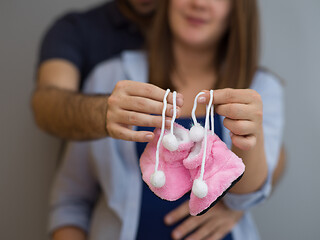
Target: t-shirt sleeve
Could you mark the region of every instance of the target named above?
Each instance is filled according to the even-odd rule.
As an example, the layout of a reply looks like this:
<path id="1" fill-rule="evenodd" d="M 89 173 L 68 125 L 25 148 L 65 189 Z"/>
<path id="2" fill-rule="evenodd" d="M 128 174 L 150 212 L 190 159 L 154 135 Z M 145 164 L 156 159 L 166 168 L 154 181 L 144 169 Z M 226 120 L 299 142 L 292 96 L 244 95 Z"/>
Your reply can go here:
<path id="1" fill-rule="evenodd" d="M 83 52 L 84 40 L 82 34 L 81 35 L 80 23 L 75 13 L 70 13 L 55 21 L 49 28 L 46 32 L 42 40 L 39 51 L 38 66 L 42 63 L 47 60 L 56 58 L 63 59 L 69 61 L 75 65 L 79 69 L 81 69 L 83 64 Z"/>
<path id="2" fill-rule="evenodd" d="M 224 202 L 229 208 L 237 210 L 247 210 L 265 201 L 270 195 L 272 188 L 272 179 L 274 171 L 277 166 L 280 151 L 283 139 L 284 117 L 284 94 L 283 87 L 279 79 L 268 73 L 260 72 L 251 87 L 259 93 L 263 102 L 263 118 L 264 142 L 266 157 L 268 168 L 268 175 L 266 180 L 258 191 L 246 194 L 241 194 L 227 193 L 224 198 Z"/>

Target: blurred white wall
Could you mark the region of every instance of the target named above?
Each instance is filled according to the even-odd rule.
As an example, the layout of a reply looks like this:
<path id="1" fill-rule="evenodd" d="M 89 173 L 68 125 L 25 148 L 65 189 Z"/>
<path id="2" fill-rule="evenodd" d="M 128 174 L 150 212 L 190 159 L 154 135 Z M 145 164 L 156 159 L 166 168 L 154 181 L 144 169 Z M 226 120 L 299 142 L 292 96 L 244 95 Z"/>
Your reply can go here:
<path id="1" fill-rule="evenodd" d="M 0 0 L 0 79 L 1 83 L 0 92 L 0 190 L 0 240 L 41 240 L 46 239 L 46 224 L 49 187 L 56 167 L 60 141 L 40 131 L 35 125 L 31 111 L 30 102 L 31 93 L 34 87 L 34 70 L 40 41 L 45 30 L 57 16 L 71 9 L 84 8 L 100 1 L 70 0 L 57 0 L 53 1 L 45 0 Z"/>
<path id="2" fill-rule="evenodd" d="M 102 1 L 68 0 L 45 1 L 35 0 L 1 0 L 0 5 L 0 77 L 1 81 L 0 96 L 0 212 L 0 239 L 13 240 L 40 240 L 46 238 L 46 229 L 47 205 L 49 188 L 56 165 L 60 142 L 37 129 L 33 121 L 30 105 L 30 98 L 34 83 L 34 70 L 39 42 L 46 28 L 57 16 L 70 9 L 80 9 Z M 262 18 L 263 42 L 262 64 L 272 69 L 286 79 L 286 121 L 285 140 L 288 153 L 288 164 L 287 173 L 270 199 L 260 207 L 253 210 L 263 240 L 310 239 L 319 239 L 320 231 L 318 218 L 320 211 L 317 204 L 320 197 L 320 176 L 318 172 L 320 165 L 318 154 L 320 146 L 318 138 L 320 131 L 319 125 L 320 119 L 319 103 L 320 75 L 320 27 L 320 4 L 319 0 L 292 1 L 260 0 Z"/>
<path id="3" fill-rule="evenodd" d="M 320 133 L 320 96 L 319 92 L 320 86 L 320 0 L 306 0 L 302 1 L 294 0 L 289 1 L 259 0 L 262 17 L 263 48 L 262 63 L 278 73 L 286 80 L 286 118 L 285 141 L 288 153 L 288 161 L 287 172 L 284 178 L 269 201 L 253 211 L 261 234 L 264 240 L 311 239 L 320 239 L 320 232 L 319 221 L 320 209 L 318 202 L 320 195 L 320 176 L 319 172 L 320 166 L 320 159 L 319 155 L 320 143 L 319 139 Z"/>

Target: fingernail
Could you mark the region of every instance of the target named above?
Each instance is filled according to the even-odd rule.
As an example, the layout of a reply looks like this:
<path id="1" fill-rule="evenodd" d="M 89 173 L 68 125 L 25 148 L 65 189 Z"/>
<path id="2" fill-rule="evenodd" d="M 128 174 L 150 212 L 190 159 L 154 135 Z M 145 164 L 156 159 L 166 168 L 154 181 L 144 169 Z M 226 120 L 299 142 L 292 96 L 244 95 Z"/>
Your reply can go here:
<path id="1" fill-rule="evenodd" d="M 205 97 L 199 97 L 198 100 L 199 103 L 205 103 L 206 99 Z"/>
<path id="2" fill-rule="evenodd" d="M 153 135 L 151 134 L 147 134 L 145 137 L 146 140 L 149 141 L 153 138 Z"/>
<path id="3" fill-rule="evenodd" d="M 178 231 L 174 231 L 173 234 L 174 238 L 176 238 L 180 239 L 182 236 L 180 232 Z"/>
<path id="4" fill-rule="evenodd" d="M 166 126 L 170 125 L 171 124 L 171 120 L 166 120 L 165 122 Z"/>
<path id="5" fill-rule="evenodd" d="M 165 219 L 165 223 L 167 224 L 171 224 L 172 222 L 172 217 L 168 216 L 166 216 Z"/>
<path id="6" fill-rule="evenodd" d="M 176 101 L 177 105 L 181 107 L 183 104 L 183 100 L 180 96 L 178 99 L 178 96 Z"/>
<path id="7" fill-rule="evenodd" d="M 177 109 L 176 110 L 176 115 L 179 115 L 179 111 L 181 110 Z M 171 114 L 172 117 L 174 112 L 172 108 L 170 112 Z"/>

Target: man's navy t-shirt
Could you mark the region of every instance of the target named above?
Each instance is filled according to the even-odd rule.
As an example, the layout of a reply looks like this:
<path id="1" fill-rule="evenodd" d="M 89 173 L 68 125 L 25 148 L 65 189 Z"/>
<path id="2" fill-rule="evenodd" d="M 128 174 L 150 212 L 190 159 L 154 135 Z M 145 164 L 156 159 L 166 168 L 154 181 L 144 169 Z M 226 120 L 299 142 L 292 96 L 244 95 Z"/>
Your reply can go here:
<path id="1" fill-rule="evenodd" d="M 143 43 L 143 38 L 139 31 L 137 26 L 124 17 L 117 6 L 116 2 L 112 1 L 96 7 L 85 12 L 77 13 L 79 12 L 68 13 L 57 20 L 49 29 L 45 35 L 40 49 L 38 65 L 49 59 L 57 58 L 67 60 L 74 64 L 80 72 L 80 90 L 85 80 L 95 66 L 100 63 L 115 56 L 124 50 L 135 49 L 141 48 Z"/>

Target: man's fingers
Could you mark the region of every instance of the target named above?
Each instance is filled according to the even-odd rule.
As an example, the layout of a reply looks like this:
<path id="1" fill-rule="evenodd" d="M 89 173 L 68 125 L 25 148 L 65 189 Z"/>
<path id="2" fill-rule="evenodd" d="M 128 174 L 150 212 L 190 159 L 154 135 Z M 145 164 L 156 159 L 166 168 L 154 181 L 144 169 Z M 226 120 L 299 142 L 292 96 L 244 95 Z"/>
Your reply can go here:
<path id="1" fill-rule="evenodd" d="M 188 234 L 200 226 L 210 218 L 210 214 L 204 214 L 206 215 L 198 216 L 194 216 L 190 217 L 184 221 L 178 226 L 173 230 L 172 235 L 174 239 L 180 239 Z"/>
<path id="2" fill-rule="evenodd" d="M 232 226 L 229 226 L 228 224 L 226 225 L 221 225 L 216 228 L 206 240 L 221 240 L 232 230 Z"/>
<path id="3" fill-rule="evenodd" d="M 177 208 L 170 212 L 165 216 L 164 221 L 167 225 L 171 225 L 175 224 L 175 223 L 189 215 L 189 207 L 188 205 L 189 201 L 186 201 Z"/>
<path id="4" fill-rule="evenodd" d="M 191 232 L 199 226 L 202 222 L 195 218 L 198 218 L 196 217 L 190 217 L 184 221 L 178 226 L 173 230 L 172 235 L 173 239 L 180 239 L 187 235 L 187 234 Z"/>
<path id="5" fill-rule="evenodd" d="M 134 112 L 132 111 L 120 110 L 117 114 L 117 119 L 112 120 L 115 122 L 129 125 L 140 126 L 150 127 L 161 128 L 162 124 L 162 117 L 160 116 L 155 116 L 147 114 Z M 167 117 L 166 116 L 165 123 L 165 128 L 170 128 L 171 124 L 171 118 Z"/>
<path id="6" fill-rule="evenodd" d="M 135 96 L 126 96 L 119 100 L 119 107 L 126 110 L 143 113 L 153 114 L 157 114 L 161 115 L 162 113 L 163 107 L 163 103 L 158 101 L 152 100 L 152 99 Z M 168 103 L 166 110 L 166 116 L 173 116 L 173 112 L 171 113 L 173 109 L 173 105 L 169 104 Z M 179 117 L 180 113 L 180 107 L 177 106 L 177 117 Z"/>
<path id="7" fill-rule="evenodd" d="M 152 99 L 156 100 L 160 102 L 163 102 L 163 100 L 166 90 L 160 88 L 152 84 L 146 83 L 136 82 L 128 80 L 124 80 L 117 83 L 116 87 L 124 89 L 128 95 L 134 96 L 138 96 Z M 177 106 L 182 107 L 183 103 L 183 95 L 179 93 L 177 93 Z M 170 92 L 167 98 L 167 102 L 171 104 L 173 104 L 173 94 L 174 93 Z"/>
<path id="8" fill-rule="evenodd" d="M 220 224 L 219 219 L 214 219 L 209 221 L 204 224 L 192 234 L 185 239 L 188 240 L 194 239 L 199 240 L 203 239 L 211 234 L 216 231 Z"/>
<path id="9" fill-rule="evenodd" d="M 151 132 L 145 131 L 135 131 L 119 125 L 115 124 L 111 124 L 111 125 L 108 129 L 109 136 L 115 138 L 124 140 L 128 141 L 141 142 L 148 142 L 152 140 L 154 136 L 155 135 Z"/>

